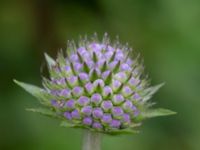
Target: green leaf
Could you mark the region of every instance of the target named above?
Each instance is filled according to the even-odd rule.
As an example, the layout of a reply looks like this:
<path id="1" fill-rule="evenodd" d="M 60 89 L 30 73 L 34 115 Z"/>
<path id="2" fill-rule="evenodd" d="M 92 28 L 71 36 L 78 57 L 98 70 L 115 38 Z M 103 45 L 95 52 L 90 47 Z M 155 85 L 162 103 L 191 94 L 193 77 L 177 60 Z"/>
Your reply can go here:
<path id="1" fill-rule="evenodd" d="M 56 113 L 56 112 L 53 111 L 47 108 L 28 108 L 25 110 L 29 111 L 39 113 L 41 114 L 49 117 L 60 118 Z"/>
<path id="2" fill-rule="evenodd" d="M 149 118 L 163 116 L 174 115 L 177 113 L 168 109 L 158 108 L 156 109 L 150 109 L 148 110 L 144 113 L 141 115 L 145 118 Z"/>
<path id="3" fill-rule="evenodd" d="M 15 83 L 21 87 L 26 91 L 38 99 L 41 103 L 45 105 L 49 105 L 50 103 L 49 99 L 48 98 L 47 94 L 45 90 L 36 86 L 29 84 L 17 81 L 18 80 L 13 80 Z"/>

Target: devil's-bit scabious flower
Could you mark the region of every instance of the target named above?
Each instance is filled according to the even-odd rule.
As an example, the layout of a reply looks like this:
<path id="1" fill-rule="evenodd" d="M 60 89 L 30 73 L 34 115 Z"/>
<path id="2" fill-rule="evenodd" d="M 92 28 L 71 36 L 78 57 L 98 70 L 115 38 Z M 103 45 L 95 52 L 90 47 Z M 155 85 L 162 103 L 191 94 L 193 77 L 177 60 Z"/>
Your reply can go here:
<path id="1" fill-rule="evenodd" d="M 152 96 L 163 84 L 155 86 L 150 86 L 150 83 L 144 73 L 144 66 L 139 56 L 130 48 L 126 45 L 122 45 L 117 41 L 112 43 L 107 36 L 106 33 L 102 41 L 100 41 L 94 36 L 90 41 L 85 38 L 80 40 L 78 46 L 73 42 L 69 42 L 66 53 L 60 52 L 55 60 L 46 54 L 45 56 L 48 66 L 50 77 L 48 78 L 43 78 L 43 89 L 17 81 L 14 81 L 30 93 L 38 98 L 45 108 L 35 109 L 28 109 L 30 110 L 59 118 L 62 122 L 62 126 L 86 128 L 90 130 L 111 134 L 134 132 L 134 128 L 139 125 L 144 119 L 157 116 L 174 114 L 174 112 L 164 109 L 152 109 L 149 107 L 153 104 L 148 101 Z"/>

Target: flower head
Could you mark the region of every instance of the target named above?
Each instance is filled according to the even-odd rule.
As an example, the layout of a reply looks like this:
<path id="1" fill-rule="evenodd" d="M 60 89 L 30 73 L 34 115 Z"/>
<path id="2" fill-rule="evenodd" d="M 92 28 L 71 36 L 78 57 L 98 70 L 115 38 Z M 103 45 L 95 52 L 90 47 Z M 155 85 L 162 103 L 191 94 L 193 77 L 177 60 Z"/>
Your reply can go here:
<path id="1" fill-rule="evenodd" d="M 48 111 L 41 110 L 37 112 L 56 117 L 60 119 L 64 122 L 63 125 L 67 125 L 73 127 L 83 127 L 92 130 L 107 133 L 112 133 L 124 131 L 133 131 L 132 129 L 139 124 L 143 119 L 160 115 L 166 115 L 174 113 L 165 109 L 150 109 L 151 103 L 148 101 L 152 96 L 162 85 L 155 86 L 151 87 L 149 81 L 144 74 L 144 67 L 138 55 L 126 45 L 126 46 L 121 45 L 118 41 L 114 43 L 110 42 L 106 34 L 102 41 L 93 38 L 93 40 L 88 40 L 84 39 L 80 40 L 78 48 L 73 42 L 68 43 L 67 53 L 59 52 L 56 61 L 46 54 L 45 55 L 48 65 L 50 75 L 49 79 L 43 78 L 43 89 L 16 81 L 17 83 L 39 99 L 43 105 L 47 107 Z"/>

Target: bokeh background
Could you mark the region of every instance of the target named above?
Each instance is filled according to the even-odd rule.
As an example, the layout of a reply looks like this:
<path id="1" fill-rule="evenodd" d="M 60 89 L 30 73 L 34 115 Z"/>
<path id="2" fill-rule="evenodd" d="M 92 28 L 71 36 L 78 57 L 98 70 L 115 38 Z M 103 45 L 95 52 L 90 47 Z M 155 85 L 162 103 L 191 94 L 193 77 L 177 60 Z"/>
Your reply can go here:
<path id="1" fill-rule="evenodd" d="M 194 0 L 100 0 L 1 0 L 0 3 L 0 150 L 79 150 L 81 147 L 82 137 L 82 130 L 61 128 L 58 121 L 26 111 L 24 108 L 38 106 L 38 102 L 32 97 L 12 82 L 13 78 L 38 85 L 41 85 L 41 80 L 40 69 L 44 62 L 43 52 L 47 52 L 54 57 L 59 48 L 66 47 L 66 43 L 67 39 L 78 39 L 79 35 L 98 33 L 100 38 L 107 31 L 113 39 L 118 34 L 122 42 L 129 42 L 129 44 L 141 53 L 145 60 L 146 70 L 152 78 L 152 83 L 155 84 L 165 81 L 166 85 L 154 97 L 158 107 L 162 107 L 169 108 L 179 113 L 174 116 L 153 119 L 145 122 L 141 129 L 141 133 L 137 135 L 126 135 L 117 137 L 105 136 L 103 140 L 103 150 L 160 150 L 200 150 L 200 46 L 200 0 Z"/>

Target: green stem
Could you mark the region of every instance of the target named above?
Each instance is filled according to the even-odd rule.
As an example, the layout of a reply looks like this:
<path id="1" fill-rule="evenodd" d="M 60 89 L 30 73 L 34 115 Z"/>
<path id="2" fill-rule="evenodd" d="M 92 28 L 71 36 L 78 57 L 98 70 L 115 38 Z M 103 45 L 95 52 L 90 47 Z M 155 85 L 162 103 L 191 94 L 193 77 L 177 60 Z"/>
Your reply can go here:
<path id="1" fill-rule="evenodd" d="M 85 130 L 83 140 L 83 146 L 82 150 L 101 150 L 101 134 L 96 132 L 92 132 L 88 130 Z"/>

